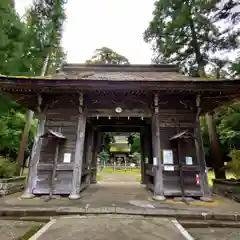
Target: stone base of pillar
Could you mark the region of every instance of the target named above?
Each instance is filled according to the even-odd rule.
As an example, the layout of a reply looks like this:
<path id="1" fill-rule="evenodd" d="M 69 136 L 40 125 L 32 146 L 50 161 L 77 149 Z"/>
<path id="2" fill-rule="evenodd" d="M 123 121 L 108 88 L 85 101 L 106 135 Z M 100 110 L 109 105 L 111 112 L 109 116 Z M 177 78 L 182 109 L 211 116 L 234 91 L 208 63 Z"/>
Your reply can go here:
<path id="1" fill-rule="evenodd" d="M 76 200 L 81 198 L 82 197 L 78 194 L 70 194 L 68 198 L 71 200 Z"/>
<path id="2" fill-rule="evenodd" d="M 199 198 L 201 199 L 199 200 L 206 202 L 213 202 L 213 200 L 211 196 L 204 196 Z"/>
<path id="3" fill-rule="evenodd" d="M 36 197 L 36 195 L 28 193 L 25 193 L 19 198 L 24 199 L 31 199 Z"/>
<path id="4" fill-rule="evenodd" d="M 163 196 L 161 195 L 153 195 L 152 199 L 153 197 L 153 200 L 159 201 L 163 201 L 167 199 Z"/>

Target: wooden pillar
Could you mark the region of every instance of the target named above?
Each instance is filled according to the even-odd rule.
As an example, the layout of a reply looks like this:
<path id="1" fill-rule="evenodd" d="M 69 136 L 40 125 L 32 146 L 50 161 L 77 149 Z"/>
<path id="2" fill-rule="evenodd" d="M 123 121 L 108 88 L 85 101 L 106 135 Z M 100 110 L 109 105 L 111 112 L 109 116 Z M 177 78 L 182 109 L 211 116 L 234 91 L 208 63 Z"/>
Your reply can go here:
<path id="1" fill-rule="evenodd" d="M 92 158 L 92 168 L 91 181 L 90 179 L 91 184 L 96 184 L 97 182 L 97 160 L 98 152 L 100 151 L 102 136 L 101 132 L 98 129 L 96 132 L 95 130 L 94 143 L 94 148 Z"/>
<path id="2" fill-rule="evenodd" d="M 224 167 L 224 163 L 220 147 L 219 141 L 216 129 L 216 125 L 214 121 L 213 114 L 213 112 L 210 112 L 206 114 L 206 118 L 207 122 L 209 137 L 211 150 L 211 154 L 213 162 L 213 166 L 215 175 L 215 178 L 222 179 L 226 179 L 225 171 Z"/>
<path id="3" fill-rule="evenodd" d="M 146 169 L 146 164 L 148 164 L 152 163 L 152 157 L 153 159 L 152 152 L 152 140 L 151 129 L 151 125 L 149 124 L 144 127 L 144 154 L 145 160 L 144 158 L 145 167 Z M 145 184 L 149 184 L 150 183 L 149 180 L 149 176 L 148 176 L 145 168 Z M 146 159 L 148 159 L 148 163 L 146 163 Z"/>
<path id="4" fill-rule="evenodd" d="M 79 98 L 79 112 L 78 116 L 77 133 L 76 145 L 75 150 L 74 165 L 72 183 L 72 187 L 71 192 L 69 196 L 69 199 L 79 199 L 80 197 L 81 184 L 82 172 L 83 155 L 84 149 L 85 136 L 86 128 L 86 116 L 84 112 L 83 111 L 83 95 L 81 94 Z"/>
<path id="5" fill-rule="evenodd" d="M 154 192 L 153 199 L 156 200 L 165 200 L 164 193 L 163 184 L 163 180 L 162 161 L 161 146 L 160 135 L 159 116 L 158 117 L 159 107 L 158 98 L 158 94 L 154 94 L 154 112 L 152 118 L 152 138 L 153 158 L 153 162 L 155 162 L 154 159 L 156 159 L 157 166 L 154 166 Z"/>
<path id="6" fill-rule="evenodd" d="M 197 95 L 196 100 L 196 110 L 197 108 L 196 116 L 196 120 L 195 135 L 196 139 L 195 142 L 197 159 L 200 169 L 200 182 L 202 194 L 201 201 L 211 202 L 212 200 L 211 192 L 208 183 L 208 178 L 206 165 L 204 147 L 201 133 L 200 122 L 200 115 L 201 111 L 200 104 L 200 95 Z"/>
<path id="7" fill-rule="evenodd" d="M 37 177 L 37 166 L 39 161 L 42 143 L 42 138 L 40 138 L 44 133 L 44 129 L 45 125 L 46 117 L 45 113 L 42 112 L 38 114 L 38 122 L 37 129 L 31 154 L 30 159 L 29 169 L 28 176 L 27 185 L 25 189 L 24 194 L 20 197 L 23 198 L 32 198 L 36 195 L 33 194 L 33 190 L 35 186 Z"/>
<path id="8" fill-rule="evenodd" d="M 91 172 L 93 156 L 94 140 L 94 130 L 92 126 L 90 124 L 88 130 L 87 146 L 86 161 L 86 165 L 89 171 L 87 178 L 87 183 L 90 184 L 91 180 Z"/>
<path id="9" fill-rule="evenodd" d="M 140 137 L 141 149 L 141 184 L 145 184 L 145 147 L 144 147 L 146 143 L 145 143 L 144 139 L 145 141 L 144 135 L 145 137 L 144 131 L 145 130 L 141 129 Z"/>

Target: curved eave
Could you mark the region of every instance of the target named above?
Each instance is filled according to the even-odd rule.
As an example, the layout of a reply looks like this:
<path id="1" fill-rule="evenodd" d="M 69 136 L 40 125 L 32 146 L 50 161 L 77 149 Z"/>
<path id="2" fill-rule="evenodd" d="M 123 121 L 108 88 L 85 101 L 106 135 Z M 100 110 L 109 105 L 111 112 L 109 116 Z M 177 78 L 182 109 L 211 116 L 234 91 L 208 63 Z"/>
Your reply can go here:
<path id="1" fill-rule="evenodd" d="M 67 94 L 81 91 L 91 93 L 93 91 L 144 91 L 148 92 L 155 91 L 166 94 L 178 93 L 179 94 L 192 95 L 201 94 L 204 106 L 203 111 L 206 112 L 227 103 L 240 99 L 240 79 L 230 80 L 187 80 L 176 81 L 170 80 L 149 81 L 137 80 L 106 80 L 84 79 L 55 79 L 33 78 L 28 78 L 10 77 L 0 76 L 0 90 L 9 96 L 20 104 L 33 109 L 37 101 L 37 94 Z"/>
<path id="2" fill-rule="evenodd" d="M 166 80 L 162 79 L 158 81 L 146 80 L 137 80 L 139 79 L 131 80 L 107 80 L 85 79 L 55 79 L 33 78 L 0 77 L 0 85 L 1 91 L 5 90 L 10 89 L 17 91 L 38 91 L 42 92 L 52 90 L 50 91 L 67 90 L 92 89 L 120 89 L 118 90 L 129 89 L 136 90 L 141 88 L 146 87 L 150 90 L 170 90 L 195 91 L 199 92 L 212 91 L 216 92 L 219 91 L 240 91 L 240 79 L 230 80 L 188 80 L 184 80 L 184 79 L 176 81 L 170 80 Z"/>

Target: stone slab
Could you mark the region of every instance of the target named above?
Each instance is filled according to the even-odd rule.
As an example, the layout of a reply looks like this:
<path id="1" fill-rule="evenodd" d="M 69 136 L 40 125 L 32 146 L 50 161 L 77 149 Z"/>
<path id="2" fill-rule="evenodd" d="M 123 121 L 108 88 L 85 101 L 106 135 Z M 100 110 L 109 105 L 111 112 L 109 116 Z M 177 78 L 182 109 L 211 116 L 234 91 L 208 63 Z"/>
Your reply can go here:
<path id="1" fill-rule="evenodd" d="M 93 240 L 103 240 L 108 239 L 121 240 L 125 239 L 142 240 L 164 240 L 168 239 L 185 240 L 177 228 L 173 225 L 171 221 L 167 219 L 158 218 L 158 219 L 153 218 L 149 219 L 136 217 L 138 218 L 131 217 L 133 218 L 119 217 L 117 218 L 109 216 L 100 216 L 96 217 L 77 217 L 57 219 L 57 221 L 44 233 L 37 239 L 40 240 L 65 239 L 77 240 L 79 239 L 86 240 L 90 239 Z"/>
<path id="2" fill-rule="evenodd" d="M 22 239 L 21 237 L 24 235 L 33 228 L 39 227 L 43 224 L 32 222 L 19 221 L 7 220 L 0 220 L 0 239 L 3 240 L 7 240 Z"/>
<path id="3" fill-rule="evenodd" d="M 206 240 L 239 240 L 240 238 L 240 228 L 189 228 L 188 231 L 195 239 Z"/>

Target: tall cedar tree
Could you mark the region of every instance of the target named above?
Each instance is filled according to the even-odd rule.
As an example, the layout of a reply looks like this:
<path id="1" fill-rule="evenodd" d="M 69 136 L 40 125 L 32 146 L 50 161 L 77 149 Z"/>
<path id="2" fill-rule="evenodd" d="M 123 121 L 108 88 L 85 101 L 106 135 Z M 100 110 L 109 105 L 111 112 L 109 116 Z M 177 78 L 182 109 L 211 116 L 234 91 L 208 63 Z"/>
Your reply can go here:
<path id="1" fill-rule="evenodd" d="M 27 10 L 26 15 L 26 22 L 28 29 L 26 35 L 26 41 L 25 43 L 26 51 L 25 59 L 26 65 L 22 72 L 26 72 L 26 75 L 40 75 L 46 58 L 49 57 L 49 60 L 47 70 L 48 74 L 55 72 L 61 65 L 65 58 L 65 54 L 61 45 L 61 41 L 64 22 L 66 18 L 64 8 L 66 0 L 34 0 L 32 6 Z"/>
<path id="2" fill-rule="evenodd" d="M 0 35 L 0 74 L 4 74 L 9 75 L 19 74 L 21 70 L 21 64 L 24 53 L 25 27 L 23 23 L 21 22 L 19 17 L 13 8 L 13 4 L 12 0 L 0 0 L 0 30 L 1 28 Z"/>
<path id="3" fill-rule="evenodd" d="M 191 75 L 200 76 L 205 77 L 205 67 L 209 60 L 209 54 L 214 53 L 219 50 L 228 49 L 234 49 L 237 47 L 236 32 L 229 35 L 223 34 L 214 24 L 209 17 L 213 13 L 216 6 L 217 0 L 157 0 L 155 3 L 155 8 L 153 12 L 153 18 L 150 23 L 149 26 L 144 33 L 144 40 L 147 42 L 152 43 L 155 54 L 153 61 L 157 63 L 160 62 L 176 63 L 180 65 L 183 71 Z"/>

